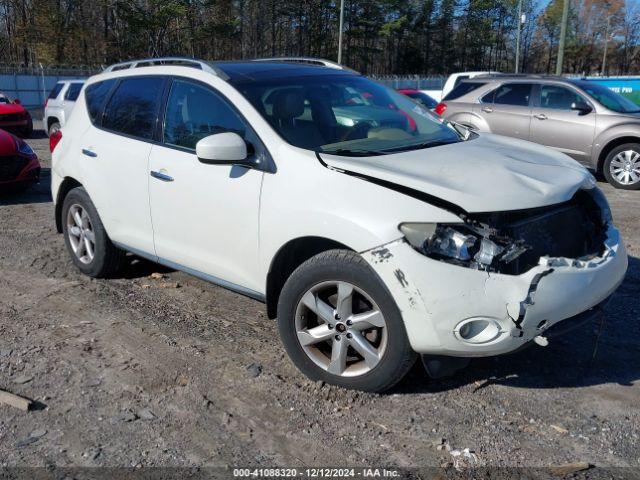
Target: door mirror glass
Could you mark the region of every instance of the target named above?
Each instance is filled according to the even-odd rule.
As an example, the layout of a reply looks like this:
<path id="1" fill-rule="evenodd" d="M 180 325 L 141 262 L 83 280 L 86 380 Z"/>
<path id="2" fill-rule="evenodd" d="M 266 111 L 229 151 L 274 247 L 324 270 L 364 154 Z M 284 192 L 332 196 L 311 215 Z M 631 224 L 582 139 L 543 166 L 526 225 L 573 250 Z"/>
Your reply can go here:
<path id="1" fill-rule="evenodd" d="M 210 135 L 198 141 L 196 145 L 196 153 L 199 160 L 204 163 L 228 165 L 235 164 L 239 165 L 252 166 L 252 162 L 248 160 L 248 151 L 246 141 L 236 133 L 232 132 L 225 132 L 216 134 Z"/>
<path id="2" fill-rule="evenodd" d="M 587 104 L 583 102 L 573 102 L 571 105 L 571 110 L 578 111 L 580 115 L 585 115 L 591 112 L 592 111 L 592 107 Z"/>

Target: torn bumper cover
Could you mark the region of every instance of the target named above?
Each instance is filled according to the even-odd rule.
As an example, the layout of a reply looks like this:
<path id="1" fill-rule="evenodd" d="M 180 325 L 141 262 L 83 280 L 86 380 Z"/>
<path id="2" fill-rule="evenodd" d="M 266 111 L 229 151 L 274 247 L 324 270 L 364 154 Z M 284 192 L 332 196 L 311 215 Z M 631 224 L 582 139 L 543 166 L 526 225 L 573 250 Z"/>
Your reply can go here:
<path id="1" fill-rule="evenodd" d="M 389 288 L 401 311 L 411 345 L 417 353 L 457 356 L 491 356 L 510 352 L 529 342 L 563 320 L 570 319 L 597 306 L 613 293 L 623 279 L 627 268 L 627 255 L 618 231 L 612 226 L 608 226 L 602 254 L 585 259 L 573 259 L 561 257 L 541 257 L 538 264 L 522 274 L 513 275 L 468 268 L 430 258 L 416 251 L 404 238 L 363 253 L 364 257 Z"/>

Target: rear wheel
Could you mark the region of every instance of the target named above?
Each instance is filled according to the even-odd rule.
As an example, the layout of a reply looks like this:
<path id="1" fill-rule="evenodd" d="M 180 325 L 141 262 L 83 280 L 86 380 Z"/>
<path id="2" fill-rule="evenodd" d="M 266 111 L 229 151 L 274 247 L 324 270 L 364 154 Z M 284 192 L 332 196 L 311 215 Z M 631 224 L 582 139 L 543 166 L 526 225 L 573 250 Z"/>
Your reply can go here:
<path id="1" fill-rule="evenodd" d="M 109 277 L 116 273 L 124 261 L 124 252 L 113 245 L 107 235 L 96 209 L 84 188 L 80 187 L 71 190 L 65 198 L 62 211 L 63 225 L 63 231 L 65 243 L 74 264 L 84 273 L 89 276 L 99 278 Z"/>
<path id="2" fill-rule="evenodd" d="M 51 137 L 51 135 L 60 130 L 61 126 L 59 122 L 53 122 L 49 127 L 48 132 L 48 136 Z"/>
<path id="3" fill-rule="evenodd" d="M 621 145 L 615 148 L 608 154 L 603 166 L 603 173 L 608 182 L 616 188 L 631 190 L 636 190 L 640 189 L 640 144 L 635 143 Z"/>
<path id="4" fill-rule="evenodd" d="M 33 132 L 33 122 L 30 118 L 28 125 L 21 131 L 21 136 L 24 138 L 29 138 L 32 136 Z"/>
<path id="5" fill-rule="evenodd" d="M 299 266 L 287 281 L 281 294 L 278 306 L 278 321 L 281 338 L 292 361 L 303 373 L 313 380 L 320 380 L 347 388 L 376 392 L 384 391 L 400 381 L 415 362 L 416 355 L 411 349 L 400 313 L 392 297 L 380 279 L 361 256 L 353 252 L 342 250 L 333 250 L 319 254 Z"/>

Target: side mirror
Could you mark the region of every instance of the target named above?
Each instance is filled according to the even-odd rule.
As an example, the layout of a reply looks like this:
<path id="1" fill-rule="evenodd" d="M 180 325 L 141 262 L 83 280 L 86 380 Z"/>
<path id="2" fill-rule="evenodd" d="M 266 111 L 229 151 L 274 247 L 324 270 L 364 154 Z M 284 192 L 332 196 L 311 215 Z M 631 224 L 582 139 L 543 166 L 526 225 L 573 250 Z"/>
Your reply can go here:
<path id="1" fill-rule="evenodd" d="M 248 151 L 246 141 L 236 133 L 230 132 L 225 132 L 208 136 L 200 140 L 196 145 L 196 154 L 200 162 L 207 164 L 220 165 L 239 165 L 249 167 L 253 167 L 255 162 L 248 159 Z"/>
<path id="2" fill-rule="evenodd" d="M 585 103 L 581 102 L 575 102 L 571 104 L 571 110 L 578 111 L 580 116 L 581 115 L 585 115 L 591 113 L 594 109 L 589 105 Z"/>
<path id="3" fill-rule="evenodd" d="M 21 101 L 19 99 L 15 99 L 13 103 L 19 105 L 21 105 Z"/>

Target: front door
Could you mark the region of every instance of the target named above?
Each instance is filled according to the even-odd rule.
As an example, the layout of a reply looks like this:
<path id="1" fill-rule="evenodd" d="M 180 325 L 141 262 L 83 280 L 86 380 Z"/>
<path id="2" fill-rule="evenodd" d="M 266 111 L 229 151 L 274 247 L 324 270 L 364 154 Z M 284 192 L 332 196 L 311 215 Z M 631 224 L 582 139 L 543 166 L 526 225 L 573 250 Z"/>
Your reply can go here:
<path id="1" fill-rule="evenodd" d="M 539 87 L 538 99 L 532 111 L 531 136 L 532 141 L 558 150 L 572 157 L 587 166 L 592 167 L 591 155 L 595 126 L 596 112 L 587 113 L 571 110 L 572 103 L 590 104 L 587 100 L 574 90 L 564 86 L 552 84 L 544 84 Z"/>
<path id="2" fill-rule="evenodd" d="M 249 151 L 261 156 L 264 148 L 252 130 L 222 95 L 206 85 L 185 79 L 173 79 L 166 106 L 162 144 L 152 146 L 149 169 L 149 191 L 156 253 L 161 262 L 209 277 L 213 281 L 233 288 L 238 287 L 250 294 L 264 291 L 264 285 L 257 284 L 259 211 L 261 186 L 264 172 L 237 166 L 204 164 L 199 161 L 195 152 L 196 143 L 203 138 L 216 133 L 235 131 L 249 143 Z"/>

